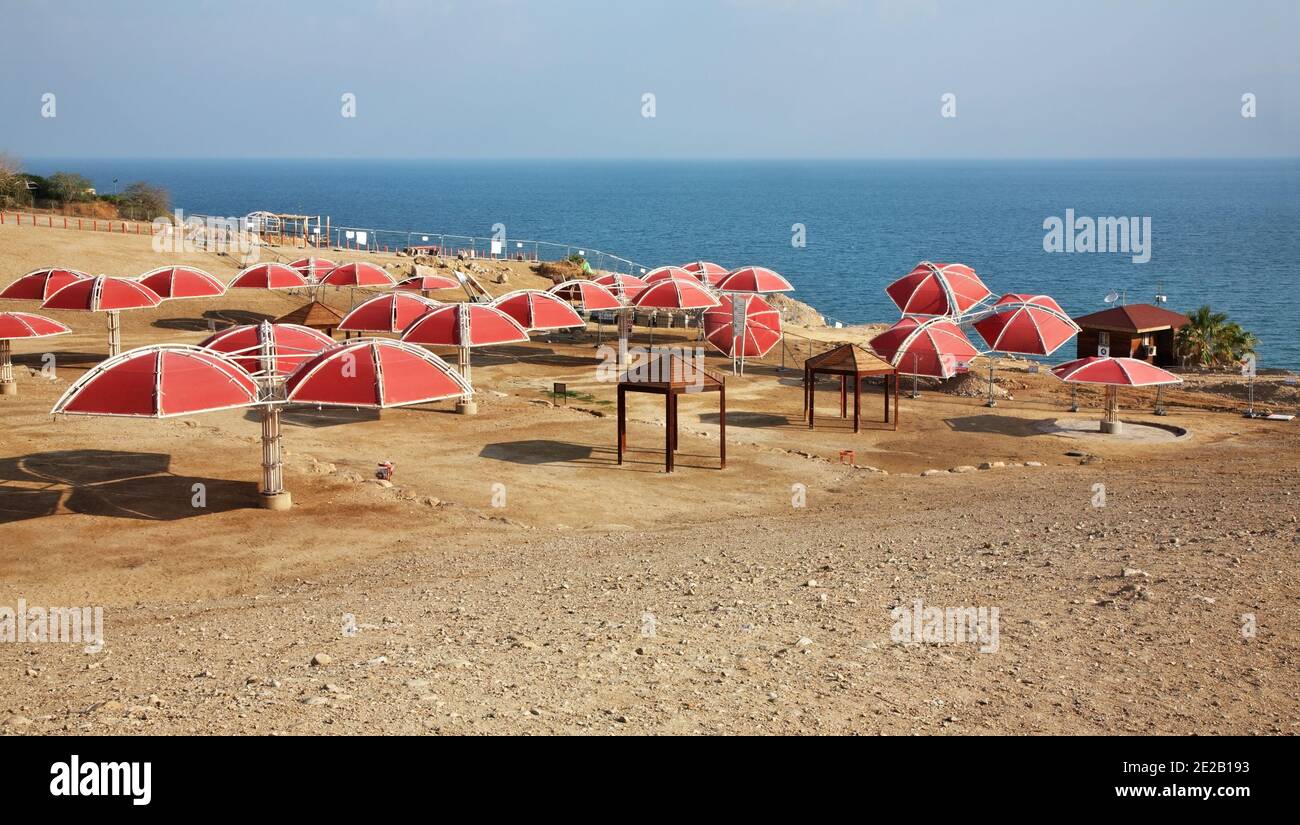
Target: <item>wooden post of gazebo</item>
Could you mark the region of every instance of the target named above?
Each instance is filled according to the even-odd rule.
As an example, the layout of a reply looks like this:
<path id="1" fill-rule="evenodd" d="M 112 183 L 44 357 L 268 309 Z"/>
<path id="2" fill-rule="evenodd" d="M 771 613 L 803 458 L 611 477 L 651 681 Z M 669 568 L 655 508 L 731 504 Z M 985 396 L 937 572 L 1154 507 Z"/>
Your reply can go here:
<path id="1" fill-rule="evenodd" d="M 628 392 L 640 392 L 663 395 L 665 399 L 665 472 L 672 473 L 675 468 L 675 456 L 679 442 L 678 400 L 682 394 L 716 392 L 719 396 L 720 469 L 726 469 L 726 419 L 725 380 L 693 359 L 688 360 L 675 353 L 662 353 L 621 375 L 617 389 L 617 461 L 621 466 L 627 442 L 627 407 L 626 396 Z"/>
<path id="2" fill-rule="evenodd" d="M 804 367 L 804 413 L 810 430 L 814 428 L 815 410 L 815 386 L 818 375 L 834 375 L 840 377 L 840 418 L 847 418 L 847 387 L 850 380 L 853 384 L 853 432 L 859 432 L 861 421 L 861 393 L 862 379 L 867 376 L 878 375 L 884 376 L 884 421 L 891 424 L 890 407 L 891 383 L 894 406 L 892 421 L 894 431 L 898 426 L 898 374 L 897 369 L 858 345 L 844 344 L 825 353 L 806 359 Z"/>

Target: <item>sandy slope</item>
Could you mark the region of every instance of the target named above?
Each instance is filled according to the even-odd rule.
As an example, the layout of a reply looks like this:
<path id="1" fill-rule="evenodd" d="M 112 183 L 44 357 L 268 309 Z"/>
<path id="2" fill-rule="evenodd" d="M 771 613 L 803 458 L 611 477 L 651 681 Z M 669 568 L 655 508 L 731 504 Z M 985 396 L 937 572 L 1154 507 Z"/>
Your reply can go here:
<path id="1" fill-rule="evenodd" d="M 830 417 L 812 433 L 800 424 L 800 387 L 775 361 L 729 381 L 728 470 L 718 472 L 716 405 L 711 395 L 683 402 L 682 455 L 676 475 L 662 475 L 662 406 L 635 399 L 631 463 L 614 465 L 613 386 L 595 381 L 593 339 L 541 342 L 475 359 L 481 415 L 456 417 L 447 404 L 375 414 L 295 412 L 285 432 L 294 511 L 278 515 L 255 509 L 259 454 L 256 420 L 237 412 L 176 421 L 49 420 L 56 396 L 105 350 L 102 318 L 62 314 L 76 331 L 44 346 L 19 344 L 20 363 L 38 366 L 46 348 L 55 352 L 60 375 L 54 383 L 21 372 L 22 395 L 0 401 L 7 425 L 0 433 L 0 605 L 105 605 L 107 648 L 94 656 L 68 645 L 0 645 L 0 722 L 5 732 L 1107 732 L 1296 732 L 1297 429 L 1220 412 L 1234 400 L 1182 390 L 1166 423 L 1191 429 L 1190 439 L 1138 442 L 1063 439 L 1038 427 L 1069 415 L 1056 382 L 1009 365 L 1007 385 L 1017 397 L 990 412 L 977 400 L 928 392 L 903 402 L 901 430 L 881 430 L 878 393 L 864 400 L 869 430 L 856 436 Z M 206 254 L 157 256 L 143 238 L 0 226 L 0 282 L 50 262 L 121 275 L 184 259 L 228 277 L 235 265 Z M 892 645 L 890 608 L 919 599 L 933 605 L 999 608 L 999 652 L 979 653 L 975 644 Z M 203 312 L 281 314 L 303 298 L 255 293 L 128 316 L 125 342 L 198 341 L 206 332 Z M 543 394 L 556 379 L 588 397 L 554 408 Z M 377 460 L 398 462 L 394 488 L 368 480 Z M 925 478 L 919 472 L 988 462 L 1018 465 Z M 207 508 L 191 507 L 193 484 L 206 485 Z M 508 288 L 538 283 L 515 265 Z M 1092 507 L 1094 483 L 1107 485 L 1107 507 Z M 1258 635 L 1242 638 L 1242 614 L 1254 614 Z M 806 489 L 806 507 L 792 506 L 793 484 Z M 1293 390 L 1276 385 L 1278 403 L 1293 404 Z M 857 467 L 839 463 L 842 449 L 855 449 Z"/>

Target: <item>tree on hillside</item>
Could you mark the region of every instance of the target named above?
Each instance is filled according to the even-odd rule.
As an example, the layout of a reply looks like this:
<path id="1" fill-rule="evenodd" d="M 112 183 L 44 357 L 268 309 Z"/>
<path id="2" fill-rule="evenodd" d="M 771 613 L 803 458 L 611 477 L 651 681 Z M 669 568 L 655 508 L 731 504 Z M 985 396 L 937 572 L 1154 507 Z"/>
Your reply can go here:
<path id="1" fill-rule="evenodd" d="M 1209 304 L 1200 307 L 1189 316 L 1191 322 L 1180 329 L 1177 336 L 1179 351 L 1192 362 L 1204 367 L 1222 367 L 1237 363 L 1246 355 L 1255 353 L 1258 341 L 1255 335 L 1243 329 L 1238 323 L 1230 321 L 1226 313 L 1215 312 Z"/>
<path id="2" fill-rule="evenodd" d="M 4 152 L 0 152 L 0 206 L 24 206 L 29 204 L 31 199 L 25 180 L 21 175 L 21 164 L 18 159 Z"/>
<path id="3" fill-rule="evenodd" d="M 119 210 L 129 217 L 142 220 L 150 220 L 170 213 L 170 195 L 165 189 L 141 181 L 130 184 L 117 199 Z"/>
<path id="4" fill-rule="evenodd" d="M 93 186 L 90 180 L 81 175 L 67 172 L 57 172 L 48 178 L 49 194 L 50 199 L 65 203 L 93 200 L 95 196 L 92 191 Z"/>

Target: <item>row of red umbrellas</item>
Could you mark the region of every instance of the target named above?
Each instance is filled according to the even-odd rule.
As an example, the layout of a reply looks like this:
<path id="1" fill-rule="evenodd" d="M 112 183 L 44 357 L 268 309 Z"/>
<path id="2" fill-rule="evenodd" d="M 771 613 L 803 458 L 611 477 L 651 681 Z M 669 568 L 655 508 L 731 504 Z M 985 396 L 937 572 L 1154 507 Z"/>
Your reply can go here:
<path id="1" fill-rule="evenodd" d="M 777 273 L 767 268 L 751 266 L 729 271 L 716 264 L 698 262 L 682 267 L 661 267 L 648 273 L 644 280 L 628 275 L 607 275 L 594 281 L 570 281 L 549 291 L 522 290 L 503 296 L 492 303 L 528 330 L 555 329 L 581 325 L 584 321 L 560 297 L 588 311 L 617 310 L 629 307 L 684 310 L 706 309 L 706 339 L 724 353 L 751 357 L 769 352 L 781 336 L 779 313 L 754 293 L 787 291 L 793 288 Z M 385 287 L 422 293 L 459 286 L 459 281 L 440 275 L 419 275 L 396 284 L 383 268 L 362 261 L 339 265 L 327 259 L 305 258 L 287 264 L 265 263 L 246 267 L 227 286 L 208 273 L 193 267 L 169 266 L 146 273 L 138 279 L 92 276 L 67 268 L 50 268 L 29 273 L 0 292 L 0 298 L 43 300 L 43 308 L 106 312 L 109 316 L 110 358 L 120 352 L 120 310 L 153 307 L 165 300 L 220 296 L 227 289 L 287 289 L 329 285 L 340 287 Z M 382 296 L 358 307 L 340 327 L 346 330 L 399 332 L 428 307 Z M 377 312 L 386 315 L 387 323 L 380 325 L 369 317 Z M 727 292 L 746 293 L 743 299 L 731 300 Z M 717 297 L 709 285 L 714 285 L 723 296 Z"/>
<path id="2" fill-rule="evenodd" d="M 289 264 L 273 263 L 256 264 L 241 270 L 228 285 L 201 269 L 185 266 L 166 266 L 145 273 L 137 278 L 99 278 L 110 282 L 114 291 L 123 295 L 121 309 L 133 308 L 126 293 L 133 289 L 120 284 L 133 284 L 144 287 L 163 300 L 209 297 L 219 297 L 229 288 L 288 289 L 315 286 L 362 287 L 379 287 L 418 291 L 430 291 L 457 288 L 460 284 L 456 279 L 439 275 L 420 275 L 398 282 L 382 267 L 366 262 L 352 262 L 339 265 L 327 260 L 314 258 L 295 261 Z M 48 301 L 54 294 L 75 282 L 96 280 L 91 275 L 70 268 L 54 267 L 35 270 L 17 279 L 0 292 L 0 299 Z"/>

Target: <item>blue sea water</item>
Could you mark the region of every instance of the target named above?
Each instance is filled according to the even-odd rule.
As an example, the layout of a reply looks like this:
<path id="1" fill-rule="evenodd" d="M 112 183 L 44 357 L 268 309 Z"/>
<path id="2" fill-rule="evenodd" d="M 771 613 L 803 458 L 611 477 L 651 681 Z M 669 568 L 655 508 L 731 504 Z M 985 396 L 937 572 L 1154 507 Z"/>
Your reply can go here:
<path id="1" fill-rule="evenodd" d="M 1049 293 L 1074 315 L 1104 308 L 1104 295 L 1121 290 L 1129 303 L 1151 301 L 1160 284 L 1171 309 L 1188 311 L 1208 302 L 1259 335 L 1261 366 L 1300 368 L 1300 159 L 1221 161 L 635 161 L 65 160 L 29 163 L 34 172 L 79 171 L 103 191 L 145 179 L 170 190 L 175 205 L 193 213 L 236 217 L 257 210 L 330 215 L 334 225 L 486 236 L 501 222 L 510 238 L 555 241 L 604 250 L 648 266 L 707 259 L 729 266 L 760 263 L 784 273 L 797 288 L 796 296 L 844 323 L 891 321 L 898 315 L 882 288 L 924 259 L 973 265 L 994 292 Z M 1151 260 L 1136 264 L 1129 253 L 1046 253 L 1044 220 L 1069 210 L 1080 216 L 1151 217 Z M 806 247 L 792 245 L 794 223 L 806 227 Z"/>

